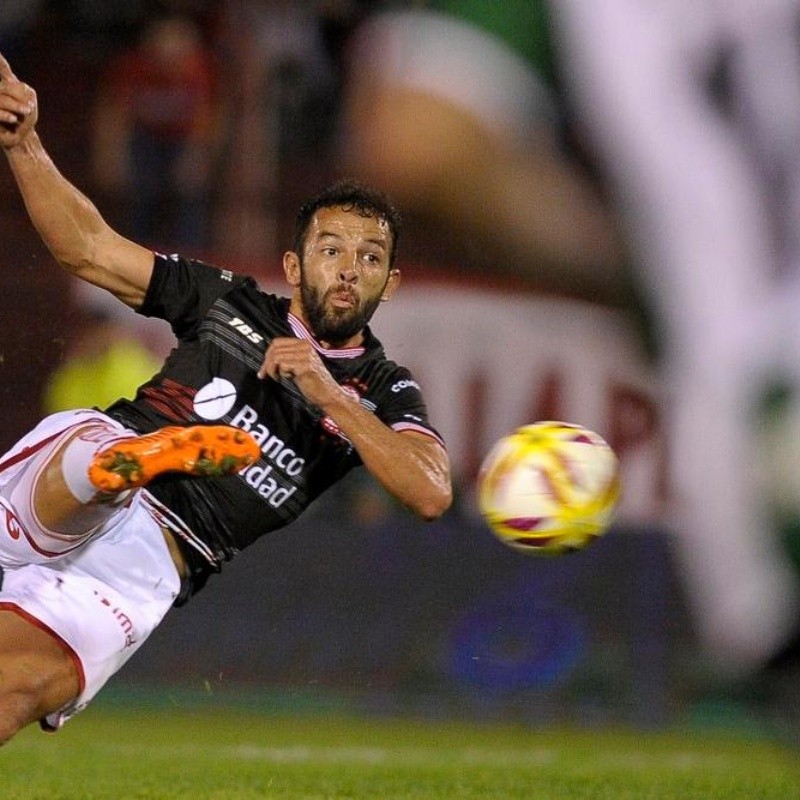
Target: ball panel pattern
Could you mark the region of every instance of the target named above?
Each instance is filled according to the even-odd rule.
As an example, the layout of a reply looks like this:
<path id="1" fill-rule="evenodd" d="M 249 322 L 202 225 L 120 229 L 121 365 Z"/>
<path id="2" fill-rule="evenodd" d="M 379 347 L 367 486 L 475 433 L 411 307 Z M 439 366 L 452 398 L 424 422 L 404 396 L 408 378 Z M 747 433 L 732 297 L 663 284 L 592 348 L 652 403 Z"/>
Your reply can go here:
<path id="1" fill-rule="evenodd" d="M 611 521 L 620 492 L 617 457 L 607 443 L 597 434 L 579 425 L 554 421 L 546 421 L 523 426 L 500 439 L 492 448 L 484 460 L 478 477 L 478 505 L 492 532 L 507 545 L 522 552 L 544 555 L 556 555 L 583 549 L 606 531 Z"/>

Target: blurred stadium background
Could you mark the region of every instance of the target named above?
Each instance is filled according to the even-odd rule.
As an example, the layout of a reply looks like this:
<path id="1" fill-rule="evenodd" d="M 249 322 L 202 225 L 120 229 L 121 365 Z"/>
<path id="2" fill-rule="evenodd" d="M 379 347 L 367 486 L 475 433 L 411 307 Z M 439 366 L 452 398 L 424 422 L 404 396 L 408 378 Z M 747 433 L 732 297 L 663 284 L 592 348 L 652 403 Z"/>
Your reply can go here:
<path id="1" fill-rule="evenodd" d="M 729 674 L 701 645 L 671 522 L 670 449 L 660 376 L 644 309 L 625 292 L 605 303 L 537 281 L 537 269 L 494 271 L 480 242 L 411 208 L 400 252 L 405 282 L 397 300 L 380 310 L 373 327 L 395 357 L 412 368 L 430 400 L 431 414 L 450 445 L 459 484 L 459 503 L 443 520 L 424 526 L 390 503 L 362 476 L 319 503 L 299 523 L 264 540 L 228 568 L 185 608 L 176 610 L 108 689 L 129 696 L 164 688 L 222 695 L 245 692 L 285 697 L 288 707 L 332 703 L 363 712 L 525 722 L 626 723 L 648 728 L 714 723 L 765 735 L 795 733 L 800 707 L 800 675 L 794 661 Z M 258 276 L 266 288 L 281 290 L 280 255 L 289 247 L 293 217 L 299 201 L 342 172 L 340 116 L 349 36 L 374 3 L 179 2 L 5 1 L 0 10 L 0 46 L 18 75 L 39 91 L 41 136 L 62 171 L 92 198 L 111 222 L 130 236 L 141 221 L 127 204 L 133 179 L 103 180 L 109 140 L 107 109 L 126 77 L 116 61 L 165 8 L 192 20 L 213 70 L 213 101 L 204 141 L 203 228 L 195 231 L 169 227 L 182 185 L 167 180 L 141 240 L 160 250 L 176 250 Z M 621 455 L 624 495 L 616 525 L 604 540 L 585 553 L 554 561 L 525 559 L 496 543 L 476 515 L 471 492 L 480 458 L 495 438 L 521 423 L 544 418 L 575 420 L 600 432 Z M 7 170 L 0 172 L 1 312 L 0 323 L 0 449 L 7 447 L 43 415 L 47 390 L 56 372 L 76 355 L 77 341 L 98 316 L 120 324 L 115 336 L 131 337 L 158 357 L 169 347 L 169 334 L 116 311 L 60 274 L 35 235 Z M 75 379 L 86 389 L 86 371 Z"/>

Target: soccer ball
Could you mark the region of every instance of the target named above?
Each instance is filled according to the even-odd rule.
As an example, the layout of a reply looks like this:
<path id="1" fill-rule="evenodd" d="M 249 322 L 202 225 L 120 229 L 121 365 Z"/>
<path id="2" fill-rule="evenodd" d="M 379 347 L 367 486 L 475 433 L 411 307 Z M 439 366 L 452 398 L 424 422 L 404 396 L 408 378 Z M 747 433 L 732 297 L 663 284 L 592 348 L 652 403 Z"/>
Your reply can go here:
<path id="1" fill-rule="evenodd" d="M 612 449 L 599 435 L 581 426 L 557 421 L 545 421 L 523 426 L 500 439 L 491 449 L 482 463 L 478 478 L 478 506 L 490 529 L 502 542 L 518 551 L 538 555 L 555 555 L 582 550 L 607 530 L 619 495 L 618 461 Z"/>

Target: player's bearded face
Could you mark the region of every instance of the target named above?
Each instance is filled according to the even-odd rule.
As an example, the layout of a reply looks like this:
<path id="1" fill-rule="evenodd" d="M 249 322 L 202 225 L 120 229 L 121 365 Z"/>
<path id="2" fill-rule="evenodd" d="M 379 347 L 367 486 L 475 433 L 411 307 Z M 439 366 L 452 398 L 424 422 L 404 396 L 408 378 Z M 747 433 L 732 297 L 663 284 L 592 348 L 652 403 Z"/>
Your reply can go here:
<path id="1" fill-rule="evenodd" d="M 346 341 L 360 332 L 367 324 L 375 312 L 380 302 L 382 290 L 367 297 L 362 296 L 360 289 L 344 283 L 338 283 L 326 288 L 312 285 L 304 269 L 301 273 L 300 289 L 303 306 L 309 325 L 318 340 L 336 344 Z M 345 306 L 334 303 L 334 298 L 340 298 L 348 295 L 352 304 Z"/>

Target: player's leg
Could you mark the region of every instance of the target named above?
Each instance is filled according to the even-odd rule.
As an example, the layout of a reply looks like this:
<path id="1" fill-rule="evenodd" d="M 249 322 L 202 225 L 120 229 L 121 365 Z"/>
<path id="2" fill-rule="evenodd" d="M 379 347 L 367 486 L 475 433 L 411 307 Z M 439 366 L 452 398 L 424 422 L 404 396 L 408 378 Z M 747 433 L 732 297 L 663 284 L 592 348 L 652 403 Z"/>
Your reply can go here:
<path id="1" fill-rule="evenodd" d="M 114 515 L 126 506 L 130 490 L 143 486 L 162 472 L 174 471 L 203 476 L 216 476 L 232 473 L 251 463 L 260 455 L 259 446 L 249 434 L 226 425 L 165 428 L 145 436 L 137 436 L 98 412 L 70 412 L 46 419 L 0 462 L 0 506 L 4 507 L 9 537 L 0 537 L 0 563 L 9 566 L 46 562 L 72 551 L 103 531 Z"/>
<path id="2" fill-rule="evenodd" d="M 92 426 L 79 429 L 52 454 L 37 477 L 33 493 L 33 504 L 37 516 L 45 526 L 61 534 L 82 536 L 105 522 L 124 499 L 128 490 L 143 486 L 162 473 L 171 471 L 200 476 L 213 477 L 232 473 L 255 461 L 261 453 L 259 447 L 249 434 L 236 428 L 221 426 L 166 427 L 147 435 L 137 436 L 104 426 Z"/>
<path id="3" fill-rule="evenodd" d="M 154 500 L 137 491 L 109 532 L 91 541 L 67 558 L 5 570 L 0 592 L 0 743 L 26 725 L 38 720 L 46 730 L 55 731 L 83 709 L 146 640 L 173 605 L 181 590 L 181 574 L 170 550 Z"/>
<path id="4" fill-rule="evenodd" d="M 79 695 L 82 687 L 78 664 L 69 649 L 49 632 L 39 626 L 22 611 L 0 603 L 0 746 L 22 728 L 65 706 Z"/>
<path id="5" fill-rule="evenodd" d="M 41 422 L 0 459 L 0 507 L 5 523 L 5 536 L 0 536 L 0 564 L 7 567 L 18 567 L 33 563 L 46 563 L 73 550 L 94 533 L 120 508 L 119 503 L 94 504 L 98 490 L 90 484 L 87 471 L 90 460 L 98 448 L 121 437 L 134 435 L 111 419 L 97 412 L 85 410 L 52 415 Z"/>
<path id="6" fill-rule="evenodd" d="M 105 523 L 125 499 L 125 494 L 101 497 L 97 486 L 92 483 L 88 474 L 89 467 L 96 453 L 123 437 L 130 437 L 134 435 L 107 424 L 92 424 L 77 428 L 64 437 L 63 441 L 42 455 L 21 482 L 21 488 L 14 492 L 12 503 L 17 509 L 29 496 L 34 518 L 42 528 L 58 537 L 85 537 Z"/>
<path id="7" fill-rule="evenodd" d="M 401 205 L 479 239 L 499 263 L 550 288 L 574 290 L 577 285 L 589 297 L 609 296 L 618 303 L 622 281 L 620 241 L 604 202 L 580 163 L 566 153 L 559 128 L 559 112 L 541 67 L 540 42 L 547 36 L 538 4 L 491 4 L 491 12 L 473 12 L 482 4 L 468 3 L 458 12 L 450 2 L 447 12 L 421 8 L 372 14 L 349 44 L 352 63 L 343 103 L 342 154 L 350 170 L 385 188 Z M 514 15 L 516 29 L 528 31 L 528 47 L 501 34 L 512 25 L 488 26 L 488 19 Z"/>

